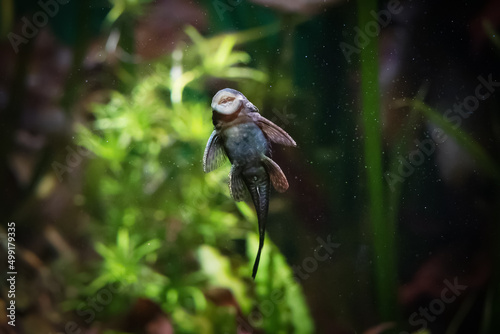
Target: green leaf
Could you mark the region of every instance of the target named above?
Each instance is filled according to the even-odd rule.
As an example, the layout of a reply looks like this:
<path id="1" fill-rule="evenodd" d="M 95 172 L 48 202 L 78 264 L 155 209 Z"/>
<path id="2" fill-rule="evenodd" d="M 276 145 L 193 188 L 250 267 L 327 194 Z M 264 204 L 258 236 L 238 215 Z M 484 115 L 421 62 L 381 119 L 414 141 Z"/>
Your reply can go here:
<path id="1" fill-rule="evenodd" d="M 161 246 L 161 241 L 157 239 L 153 239 L 149 241 L 134 249 L 133 255 L 135 260 L 138 261 L 148 254 L 152 253 L 159 249 Z"/>
<path id="2" fill-rule="evenodd" d="M 419 100 L 413 100 L 411 106 L 425 115 L 429 120 L 437 125 L 444 130 L 444 132 L 452 136 L 457 142 L 463 148 L 478 162 L 482 169 L 498 182 L 500 182 L 500 167 L 490 156 L 482 146 L 478 143 L 469 135 L 456 126 L 456 128 L 446 121 L 442 115 L 438 112 L 421 101 Z"/>

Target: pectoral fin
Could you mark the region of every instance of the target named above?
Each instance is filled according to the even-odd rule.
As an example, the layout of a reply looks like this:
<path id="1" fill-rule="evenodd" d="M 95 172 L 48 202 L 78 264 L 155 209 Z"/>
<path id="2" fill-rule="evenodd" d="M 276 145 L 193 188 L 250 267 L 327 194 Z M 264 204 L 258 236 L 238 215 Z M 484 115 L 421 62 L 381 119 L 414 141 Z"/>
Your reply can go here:
<path id="1" fill-rule="evenodd" d="M 220 136 L 219 136 L 214 129 L 209 139 L 204 153 L 203 162 L 203 168 L 205 173 L 208 173 L 220 167 L 224 163 L 225 159 L 225 152 L 221 142 Z"/>
<path id="2" fill-rule="evenodd" d="M 279 166 L 271 159 L 268 157 L 263 155 L 262 160 L 267 171 L 270 177 L 271 182 L 273 186 L 277 191 L 281 193 L 286 191 L 289 186 L 286 177 Z"/>
<path id="3" fill-rule="evenodd" d="M 239 169 L 234 166 L 231 169 L 229 177 L 229 185 L 231 197 L 236 201 L 243 201 L 245 196 L 245 187 L 242 175 Z"/>
<path id="4" fill-rule="evenodd" d="M 288 133 L 272 122 L 260 115 L 261 114 L 254 113 L 252 116 L 257 125 L 258 125 L 268 139 L 272 142 L 283 145 L 287 146 L 291 146 L 295 147 L 296 145 L 295 141 L 291 137 Z"/>

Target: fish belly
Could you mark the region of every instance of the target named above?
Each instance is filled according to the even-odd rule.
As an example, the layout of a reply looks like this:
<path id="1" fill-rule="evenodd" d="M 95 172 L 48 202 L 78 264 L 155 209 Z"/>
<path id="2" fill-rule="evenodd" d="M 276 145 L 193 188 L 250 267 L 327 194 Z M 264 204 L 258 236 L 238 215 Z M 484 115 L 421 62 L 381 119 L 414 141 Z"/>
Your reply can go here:
<path id="1" fill-rule="evenodd" d="M 267 154 L 268 150 L 268 145 L 267 140 L 259 127 L 253 123 L 245 123 L 236 125 L 225 130 L 224 136 L 225 138 L 225 144 L 226 152 L 233 165 L 235 164 L 242 167 L 249 166 L 247 167 L 260 165 L 261 156 Z"/>

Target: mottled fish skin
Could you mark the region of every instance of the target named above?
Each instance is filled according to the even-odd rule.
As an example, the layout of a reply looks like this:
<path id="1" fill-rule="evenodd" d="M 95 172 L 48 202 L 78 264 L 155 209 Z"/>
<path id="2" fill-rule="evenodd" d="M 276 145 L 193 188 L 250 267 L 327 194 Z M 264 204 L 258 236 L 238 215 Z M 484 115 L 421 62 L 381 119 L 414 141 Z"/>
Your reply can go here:
<path id="1" fill-rule="evenodd" d="M 227 88 L 217 92 L 212 101 L 214 130 L 208 141 L 203 158 L 203 166 L 206 173 L 218 168 L 224 161 L 227 155 L 232 165 L 229 177 L 229 187 L 232 198 L 236 201 L 243 201 L 245 194 L 244 187 L 248 189 L 257 212 L 259 228 L 259 247 L 252 274 L 254 280 L 256 275 L 264 242 L 271 184 L 279 193 L 288 190 L 288 181 L 280 168 L 270 157 L 270 142 L 288 146 L 296 146 L 295 142 L 284 130 L 260 115 L 259 111 L 242 93 L 233 89 Z"/>

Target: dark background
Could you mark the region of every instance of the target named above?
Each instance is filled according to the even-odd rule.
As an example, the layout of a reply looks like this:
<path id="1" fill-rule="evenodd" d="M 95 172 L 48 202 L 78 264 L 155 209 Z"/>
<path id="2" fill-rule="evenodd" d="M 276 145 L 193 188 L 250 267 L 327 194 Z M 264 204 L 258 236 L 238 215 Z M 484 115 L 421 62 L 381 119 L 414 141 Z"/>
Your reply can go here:
<path id="1" fill-rule="evenodd" d="M 356 47 L 356 27 L 363 29 L 363 12 L 386 10 L 387 2 L 339 1 L 134 1 L 74 0 L 61 4 L 45 26 L 14 49 L 9 32 L 23 37 L 24 17 L 31 21 L 41 7 L 34 2 L 5 0 L 1 2 L 0 85 L 0 170 L 2 235 L 7 232 L 7 222 L 16 222 L 17 309 L 15 329 L 1 316 L 0 333 L 68 333 L 68 321 L 75 321 L 82 333 L 244 333 L 248 332 L 289 333 L 351 333 L 414 332 L 425 327 L 431 333 L 497 333 L 500 328 L 499 167 L 500 125 L 499 86 L 471 114 L 451 122 L 446 111 L 475 93 L 480 77 L 500 83 L 500 1 L 401 1 L 402 10 L 375 36 L 368 36 L 367 57 L 355 52 L 348 63 L 340 47 L 342 41 Z M 296 149 L 274 147 L 273 157 L 287 175 L 291 187 L 286 194 L 271 194 L 267 245 L 276 260 L 259 271 L 263 278 L 254 282 L 249 279 L 253 255 L 247 233 L 257 232 L 252 212 L 236 206 L 227 195 L 226 169 L 214 180 L 202 173 L 200 161 L 211 130 L 210 100 L 214 93 L 225 86 L 241 90 L 261 111 L 263 115 L 285 129 L 299 145 Z M 201 77 L 186 86 L 181 107 L 170 100 L 176 49 L 183 54 L 184 68 L 195 67 L 215 53 L 223 37 L 238 32 L 235 49 L 249 55 L 244 65 L 265 74 L 263 79 L 241 74 L 233 78 L 206 62 Z M 107 134 L 99 122 L 106 116 L 118 125 L 121 116 L 113 114 L 114 91 L 124 98 L 131 112 L 146 105 L 137 123 L 140 134 L 124 149 L 126 160 L 78 140 L 80 125 L 92 130 L 98 138 L 119 138 L 130 126 Z M 160 247 L 128 269 L 133 275 L 104 276 L 115 269 L 98 245 L 113 246 L 125 226 L 136 245 L 155 239 Z M 118 281 L 127 287 L 90 323 L 74 310 L 100 289 Z M 392 188 L 387 179 L 401 174 L 402 166 L 418 148 L 414 142 L 429 139 L 437 127 L 449 137 Z M 229 265 L 230 283 L 203 267 L 204 244 L 215 248 Z M 241 325 L 277 289 L 286 296 L 260 325 Z M 318 247 L 318 237 L 340 245 L 327 260 L 316 262 L 306 279 L 298 274 Z M 145 77 L 159 76 L 153 107 L 140 99 Z M 466 286 L 453 302 L 440 304 L 448 282 Z M 175 121 L 199 113 L 203 118 L 201 134 L 190 120 L 184 131 Z M 144 180 L 134 177 L 149 167 L 157 190 L 149 194 Z M 85 147 L 96 155 L 80 154 L 74 168 L 68 164 L 68 153 Z M 188 24 L 209 42 L 198 44 L 184 32 Z M 6 310 L 8 286 L 2 283 L 0 315 Z M 369 172 L 379 157 L 379 183 L 370 179 Z M 172 112 L 150 116 L 156 102 Z M 297 295 L 288 292 L 294 275 L 301 287 Z M 2 253 L 7 259 L 7 239 L 2 236 Z M 143 279 L 153 277 L 161 277 L 149 285 L 141 285 Z M 72 170 L 59 175 L 57 162 Z M 164 127 L 168 144 L 155 131 Z M 426 318 L 422 309 L 440 309 Z M 302 318 L 314 327 L 298 328 Z M 195 301 L 200 299 L 209 305 L 199 309 Z M 373 213 L 376 202 L 381 209 L 378 218 Z M 367 135 L 370 127 L 378 134 L 374 137 Z M 380 143 L 377 152 L 369 143 Z M 158 153 L 150 147 L 158 141 Z M 246 291 L 243 298 L 236 286 Z"/>

